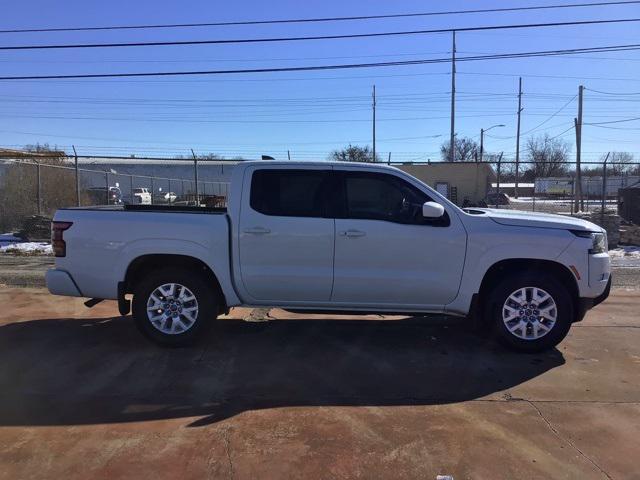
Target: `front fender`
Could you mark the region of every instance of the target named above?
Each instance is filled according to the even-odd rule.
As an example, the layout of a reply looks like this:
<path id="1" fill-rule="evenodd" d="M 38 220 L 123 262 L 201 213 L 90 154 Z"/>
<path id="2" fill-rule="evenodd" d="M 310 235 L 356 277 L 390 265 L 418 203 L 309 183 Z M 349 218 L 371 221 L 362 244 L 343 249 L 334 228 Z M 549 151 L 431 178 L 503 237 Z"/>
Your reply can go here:
<path id="1" fill-rule="evenodd" d="M 468 250 L 465 261 L 460 291 L 456 299 L 444 308 L 448 313 L 465 315 L 469 313 L 473 295 L 479 292 L 480 286 L 485 275 L 493 265 L 501 261 L 515 259 L 547 260 L 556 261 L 572 242 L 575 238 L 569 231 L 558 229 L 549 229 L 526 227 L 503 226 L 498 229 L 494 223 L 489 230 L 478 232 L 471 231 L 469 235 Z"/>

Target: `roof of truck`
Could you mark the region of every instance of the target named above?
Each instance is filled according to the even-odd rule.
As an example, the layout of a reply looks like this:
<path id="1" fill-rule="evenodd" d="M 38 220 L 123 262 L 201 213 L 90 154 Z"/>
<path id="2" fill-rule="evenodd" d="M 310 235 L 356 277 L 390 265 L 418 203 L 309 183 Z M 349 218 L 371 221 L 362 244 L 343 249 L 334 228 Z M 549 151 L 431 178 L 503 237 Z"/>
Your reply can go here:
<path id="1" fill-rule="evenodd" d="M 250 161 L 245 161 L 241 162 L 241 166 L 253 166 L 258 165 L 262 166 L 266 165 L 299 166 L 316 166 L 325 167 L 329 166 L 350 167 L 372 167 L 398 170 L 395 166 L 379 162 L 357 162 L 331 161 L 300 161 L 278 160 L 252 160 Z"/>

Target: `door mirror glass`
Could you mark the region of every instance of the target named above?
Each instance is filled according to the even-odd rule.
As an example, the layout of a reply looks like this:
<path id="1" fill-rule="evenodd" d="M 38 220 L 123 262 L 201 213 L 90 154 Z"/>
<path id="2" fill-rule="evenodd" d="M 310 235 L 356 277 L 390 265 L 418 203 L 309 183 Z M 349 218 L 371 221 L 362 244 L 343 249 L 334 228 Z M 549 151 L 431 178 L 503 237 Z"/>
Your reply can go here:
<path id="1" fill-rule="evenodd" d="M 432 201 L 428 201 L 423 204 L 422 210 L 424 218 L 433 218 L 431 219 L 439 218 L 443 216 L 445 211 L 443 206 L 438 203 Z"/>

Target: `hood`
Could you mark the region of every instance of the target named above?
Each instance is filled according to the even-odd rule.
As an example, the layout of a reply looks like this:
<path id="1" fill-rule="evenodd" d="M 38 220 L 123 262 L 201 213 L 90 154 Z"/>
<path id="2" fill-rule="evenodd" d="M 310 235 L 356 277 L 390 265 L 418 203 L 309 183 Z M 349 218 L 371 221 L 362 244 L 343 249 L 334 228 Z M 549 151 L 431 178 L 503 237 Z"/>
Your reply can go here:
<path id="1" fill-rule="evenodd" d="M 504 225 L 526 227 L 551 228 L 569 230 L 593 231 L 600 232 L 602 228 L 590 222 L 567 215 L 552 214 L 503 209 L 477 208 L 473 208 L 469 211 L 481 212 L 495 222 Z"/>

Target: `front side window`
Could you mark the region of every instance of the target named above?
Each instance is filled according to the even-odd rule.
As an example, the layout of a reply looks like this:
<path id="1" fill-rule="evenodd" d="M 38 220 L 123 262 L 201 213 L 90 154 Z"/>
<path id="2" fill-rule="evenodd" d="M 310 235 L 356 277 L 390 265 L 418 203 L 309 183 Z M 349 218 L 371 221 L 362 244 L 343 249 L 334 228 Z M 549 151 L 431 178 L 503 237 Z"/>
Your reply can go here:
<path id="1" fill-rule="evenodd" d="M 266 169 L 255 171 L 252 176 L 250 196 L 250 205 L 252 209 L 265 215 L 276 216 L 319 217 L 325 217 L 324 198 L 325 180 L 328 172 L 318 170 Z"/>
<path id="2" fill-rule="evenodd" d="M 359 219 L 380 220 L 408 224 L 421 224 L 434 223 L 434 221 L 425 219 L 422 215 L 422 207 L 424 203 L 431 200 L 428 195 L 402 179 L 395 176 L 381 173 L 346 172 L 344 176 L 345 210 L 346 218 Z"/>

